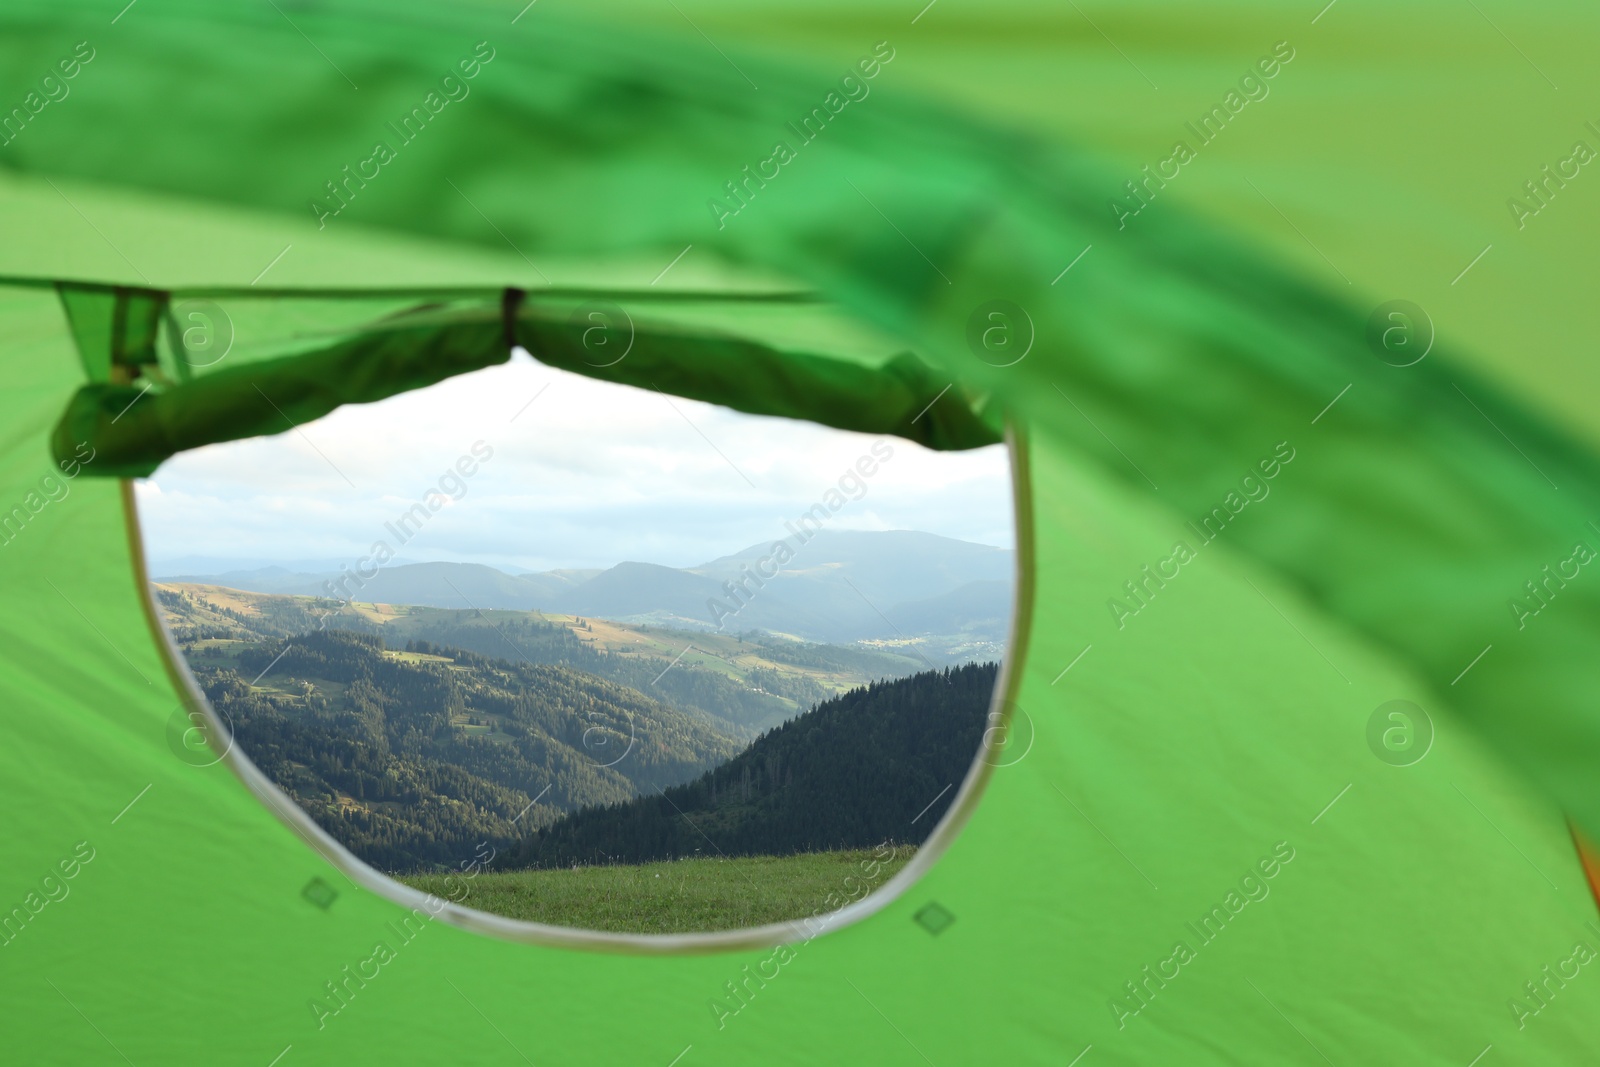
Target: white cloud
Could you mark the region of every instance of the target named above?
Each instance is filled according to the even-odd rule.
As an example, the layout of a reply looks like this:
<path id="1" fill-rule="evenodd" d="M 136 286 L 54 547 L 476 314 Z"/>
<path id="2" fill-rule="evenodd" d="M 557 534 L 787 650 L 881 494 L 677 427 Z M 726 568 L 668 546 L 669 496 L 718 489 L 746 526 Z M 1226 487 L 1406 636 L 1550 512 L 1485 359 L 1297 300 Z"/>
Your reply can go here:
<path id="1" fill-rule="evenodd" d="M 783 522 L 815 504 L 878 439 L 792 420 L 749 416 L 715 406 L 587 379 L 520 359 L 374 404 L 346 407 L 298 431 L 199 449 L 173 458 L 136 490 L 149 553 L 155 562 L 190 556 L 272 560 L 340 558 L 366 553 L 391 522 L 435 488 L 455 489 L 455 465 L 480 440 L 494 452 L 466 482 L 465 494 L 441 507 L 400 554 L 411 559 L 441 559 L 538 568 L 609 566 L 626 559 L 686 567 L 784 534 Z M 894 455 L 832 520 L 839 529 L 918 529 L 967 540 L 1011 546 L 1012 514 L 1008 461 L 1001 446 L 960 453 L 939 453 L 890 437 Z"/>

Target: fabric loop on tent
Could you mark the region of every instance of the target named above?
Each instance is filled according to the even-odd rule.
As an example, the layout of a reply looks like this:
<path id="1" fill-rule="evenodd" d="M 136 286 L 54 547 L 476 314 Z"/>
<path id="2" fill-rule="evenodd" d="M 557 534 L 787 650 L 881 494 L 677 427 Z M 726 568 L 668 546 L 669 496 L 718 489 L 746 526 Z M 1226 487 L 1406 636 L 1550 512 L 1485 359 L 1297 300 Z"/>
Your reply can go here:
<path id="1" fill-rule="evenodd" d="M 157 358 L 155 350 L 163 313 L 169 303 L 166 292 L 118 286 L 61 284 L 58 290 L 89 379 L 96 382 L 111 381 L 116 368 L 156 363 Z"/>
<path id="2" fill-rule="evenodd" d="M 516 320 L 518 311 L 525 295 L 525 290 L 509 286 L 505 291 L 502 300 L 502 312 L 503 338 L 508 349 L 515 347 L 516 343 Z"/>

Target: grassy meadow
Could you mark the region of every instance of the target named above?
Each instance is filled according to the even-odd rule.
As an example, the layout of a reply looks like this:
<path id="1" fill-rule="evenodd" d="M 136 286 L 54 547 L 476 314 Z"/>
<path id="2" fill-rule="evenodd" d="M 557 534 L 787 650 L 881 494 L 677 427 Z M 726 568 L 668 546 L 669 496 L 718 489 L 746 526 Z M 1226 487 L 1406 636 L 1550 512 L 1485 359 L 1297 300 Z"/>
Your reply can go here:
<path id="1" fill-rule="evenodd" d="M 876 850 L 847 850 L 776 857 L 696 858 L 640 865 L 593 866 L 565 869 L 478 872 L 475 876 L 434 874 L 396 876 L 405 884 L 476 909 L 518 919 L 569 927 L 612 932 L 664 934 L 735 929 L 800 918 L 836 909 L 879 888 L 908 862 L 916 849 L 906 846 L 886 846 Z"/>

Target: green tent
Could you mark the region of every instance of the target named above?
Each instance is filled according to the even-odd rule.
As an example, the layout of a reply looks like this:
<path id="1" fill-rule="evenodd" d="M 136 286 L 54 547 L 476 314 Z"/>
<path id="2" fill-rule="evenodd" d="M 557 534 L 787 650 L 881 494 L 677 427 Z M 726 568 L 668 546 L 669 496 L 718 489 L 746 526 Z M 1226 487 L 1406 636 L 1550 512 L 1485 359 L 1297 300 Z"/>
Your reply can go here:
<path id="1" fill-rule="evenodd" d="M 12 0 L 0 15 L 0 335 L 7 372 L 0 427 L 1 980 L 6 1060 L 21 1064 L 765 1064 L 1589 1064 L 1600 1046 L 1600 923 L 1569 824 L 1600 836 L 1600 720 L 1584 681 L 1600 628 L 1600 422 L 1592 243 L 1600 218 L 1600 81 L 1593 5 L 1471 3 L 881 2 L 481 4 Z M 340 851 L 205 720 L 147 597 L 129 481 L 186 447 L 265 433 L 505 359 L 514 342 L 550 364 L 683 396 L 958 449 L 1008 439 L 1014 460 L 1022 586 L 993 730 L 949 817 L 902 876 L 827 921 L 696 938 L 600 937 L 493 918 L 405 890 Z"/>

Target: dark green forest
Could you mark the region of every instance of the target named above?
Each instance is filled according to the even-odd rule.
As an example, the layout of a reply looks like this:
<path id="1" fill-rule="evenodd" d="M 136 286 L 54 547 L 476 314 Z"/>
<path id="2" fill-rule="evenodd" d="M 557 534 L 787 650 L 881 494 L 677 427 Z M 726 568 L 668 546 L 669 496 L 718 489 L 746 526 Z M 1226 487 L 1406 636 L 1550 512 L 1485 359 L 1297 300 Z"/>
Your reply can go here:
<path id="1" fill-rule="evenodd" d="M 978 751 L 995 682 L 997 664 L 967 665 L 874 684 L 840 695 L 762 735 L 741 754 L 690 782 L 627 801 L 578 811 L 550 825 L 497 861 L 500 868 L 611 863 L 639 863 L 696 855 L 755 855 L 871 847 L 881 842 L 920 843 L 946 811 Z"/>
<path id="2" fill-rule="evenodd" d="M 408 870 L 457 861 L 483 840 L 501 845 L 573 808 L 611 803 L 686 780 L 742 749 L 748 734 L 704 713 L 678 711 L 629 688 L 565 667 L 507 662 L 459 650 L 424 646 L 424 655 L 389 653 L 377 635 L 331 630 L 236 647 L 233 662 L 209 665 L 205 656 L 191 656 L 191 666 L 206 695 L 252 760 L 334 836 L 367 862 L 387 870 Z M 259 688 L 248 683 L 266 670 Z"/>

